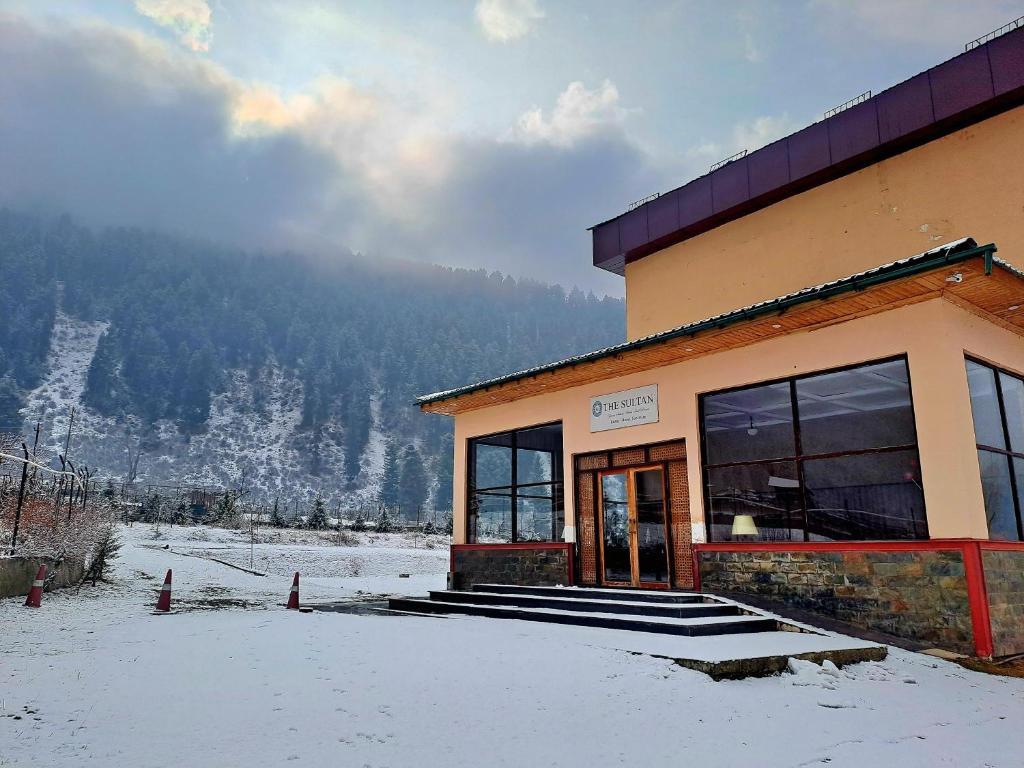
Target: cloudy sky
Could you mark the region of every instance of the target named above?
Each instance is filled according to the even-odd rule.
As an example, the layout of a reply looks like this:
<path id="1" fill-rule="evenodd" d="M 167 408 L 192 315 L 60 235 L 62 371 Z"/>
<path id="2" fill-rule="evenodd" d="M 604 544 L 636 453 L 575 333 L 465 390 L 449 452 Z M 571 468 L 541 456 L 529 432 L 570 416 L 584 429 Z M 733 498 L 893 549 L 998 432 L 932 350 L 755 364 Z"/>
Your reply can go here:
<path id="1" fill-rule="evenodd" d="M 752 149 L 820 118 L 823 111 L 870 88 L 876 92 L 963 50 L 963 43 L 1020 15 L 1020 0 L 790 0 L 772 3 L 683 0 L 259 0 L 0 0 L 0 204 L 38 212 L 68 212 L 85 223 L 142 225 L 254 248 L 301 250 L 328 258 L 349 249 L 367 254 L 486 268 L 620 294 L 621 280 L 590 267 L 588 226 L 621 212 L 632 200 L 682 184 L 740 148 Z"/>

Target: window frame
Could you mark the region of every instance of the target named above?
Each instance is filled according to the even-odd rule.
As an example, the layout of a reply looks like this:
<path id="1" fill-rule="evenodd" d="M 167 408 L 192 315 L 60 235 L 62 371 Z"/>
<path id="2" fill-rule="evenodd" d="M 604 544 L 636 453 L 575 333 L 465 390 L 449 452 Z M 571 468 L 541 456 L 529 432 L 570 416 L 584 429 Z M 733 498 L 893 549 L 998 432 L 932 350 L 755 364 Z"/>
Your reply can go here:
<path id="1" fill-rule="evenodd" d="M 506 543 L 547 543 L 560 541 L 558 527 L 560 518 L 564 527 L 565 484 L 564 471 L 564 438 L 559 453 L 559 462 L 552 461 L 552 480 L 545 482 L 518 483 L 518 434 L 536 429 L 557 426 L 563 435 L 563 421 L 557 420 L 468 437 L 466 441 L 466 486 L 465 527 L 467 543 L 478 544 L 477 537 L 470 525 L 474 497 L 478 494 L 494 496 L 507 496 L 510 501 L 510 537 Z M 500 436 L 510 436 L 510 485 L 489 486 L 482 488 L 475 487 L 476 462 L 476 447 L 478 442 Z M 518 502 L 519 498 L 532 499 L 550 499 L 552 503 L 552 523 L 551 538 L 541 541 L 519 538 L 518 523 Z M 551 488 L 550 497 L 520 493 L 518 489 Z M 507 490 L 508 494 L 497 492 Z"/>
<path id="2" fill-rule="evenodd" d="M 775 378 L 698 394 L 697 411 L 701 457 L 701 480 L 706 532 L 709 543 L 726 543 L 740 545 L 744 542 L 716 541 L 714 534 L 714 519 L 709 491 L 708 470 L 729 467 L 791 462 L 796 466 L 799 491 L 800 508 L 794 512 L 801 515 L 803 542 L 812 542 L 808 529 L 808 504 L 804 465 L 808 461 L 854 456 L 913 451 L 920 468 L 919 442 L 913 386 L 908 355 L 904 353 L 805 373 L 793 376 Z M 797 383 L 801 380 L 898 361 L 904 364 L 907 375 L 908 398 L 913 432 L 913 443 L 889 446 L 811 454 L 803 454 L 797 390 Z M 715 396 L 773 385 L 788 383 L 793 426 L 795 455 L 751 460 L 709 463 L 704 410 L 705 399 Z M 930 539 L 927 507 L 921 476 L 921 495 L 923 519 L 923 534 L 920 538 L 902 539 L 851 539 L 838 541 L 909 541 Z"/>
<path id="3" fill-rule="evenodd" d="M 972 426 L 975 436 L 975 450 L 1003 455 L 1008 467 L 1010 486 L 1016 520 L 1018 541 L 1024 541 L 1024 514 L 1014 466 L 1014 459 L 1024 460 L 1024 452 L 1013 451 L 1002 386 L 1001 374 L 1024 382 L 1024 376 L 969 354 L 965 354 L 965 373 L 967 361 L 988 369 L 994 373 L 993 377 L 1003 439 L 1007 448 L 1000 448 L 977 442 L 977 433 L 974 423 L 973 403 L 971 403 Z M 972 399 L 968 377 L 968 393 L 969 403 Z M 979 477 L 982 467 L 979 460 Z"/>

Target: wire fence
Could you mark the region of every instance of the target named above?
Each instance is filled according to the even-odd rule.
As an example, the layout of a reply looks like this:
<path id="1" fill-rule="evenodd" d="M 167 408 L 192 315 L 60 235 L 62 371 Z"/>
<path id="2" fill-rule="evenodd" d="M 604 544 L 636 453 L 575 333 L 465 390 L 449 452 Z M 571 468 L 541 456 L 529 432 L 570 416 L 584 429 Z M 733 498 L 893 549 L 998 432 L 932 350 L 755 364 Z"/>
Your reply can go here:
<path id="1" fill-rule="evenodd" d="M 63 452 L 46 447 L 37 423 L 30 448 L 27 441 L 9 434 L 0 434 L 0 532 L 9 543 L 9 552 L 15 554 L 21 538 L 27 538 L 23 520 L 31 519 L 35 530 L 40 517 L 46 517 L 50 527 L 61 528 L 59 510 L 65 509 L 67 521 L 74 521 L 76 510 L 100 510 L 128 524 L 137 521 L 188 525 L 205 524 L 241 529 L 261 527 L 328 529 L 381 532 L 416 531 L 427 533 L 452 533 L 452 512 L 422 507 L 404 509 L 399 505 L 386 505 L 354 496 L 347 500 L 335 497 L 330 503 L 318 492 L 305 488 L 273 497 L 247 489 L 244 475 L 235 487 L 194 484 L 149 483 L 100 473 L 81 462 L 79 467 L 67 456 L 75 413 L 71 410 Z"/>

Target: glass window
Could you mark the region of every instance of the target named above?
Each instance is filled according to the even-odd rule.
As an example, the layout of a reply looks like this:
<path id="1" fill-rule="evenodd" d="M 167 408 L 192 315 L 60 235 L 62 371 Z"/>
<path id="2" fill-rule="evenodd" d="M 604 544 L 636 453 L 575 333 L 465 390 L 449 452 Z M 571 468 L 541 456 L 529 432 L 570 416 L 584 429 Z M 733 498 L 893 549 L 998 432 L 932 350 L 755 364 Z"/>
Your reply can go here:
<path id="1" fill-rule="evenodd" d="M 726 466 L 709 469 L 707 473 L 707 496 L 712 519 L 711 536 L 713 541 L 803 541 L 800 485 L 795 462 L 769 462 Z"/>
<path id="2" fill-rule="evenodd" d="M 467 538 L 470 543 L 494 543 L 520 541 L 556 541 L 561 539 L 564 522 L 564 507 L 562 473 L 562 436 L 560 423 L 472 439 L 469 443 L 468 502 Z"/>
<path id="3" fill-rule="evenodd" d="M 814 541 L 878 539 L 914 539 L 926 537 L 925 518 L 916 450 L 855 454 L 803 462 L 807 502 L 807 518 L 808 538 Z"/>
<path id="4" fill-rule="evenodd" d="M 710 519 L 709 534 L 712 541 L 779 541 L 928 538 L 916 443 L 916 434 L 906 360 L 901 358 L 705 396 L 701 400 L 702 436 L 704 441 L 706 495 Z"/>
<path id="5" fill-rule="evenodd" d="M 1022 511 L 1024 507 L 1024 380 L 1020 377 L 968 358 L 966 363 L 985 509 L 990 539 L 1023 540 Z"/>
<path id="6" fill-rule="evenodd" d="M 795 455 L 792 402 L 788 382 L 743 389 L 706 396 L 703 401 L 703 412 L 707 459 L 712 464 L 771 459 Z"/>
<path id="7" fill-rule="evenodd" d="M 985 508 L 990 538 L 994 539 L 1013 540 L 1017 539 L 1016 513 L 1014 495 L 1010 477 L 1010 466 L 1008 457 L 991 451 L 979 450 L 978 454 Z"/>
<path id="8" fill-rule="evenodd" d="M 892 446 L 910 445 L 915 443 L 915 429 L 906 364 L 902 359 L 803 378 L 796 382 L 796 389 L 802 454 L 823 454 Z"/>
<path id="9" fill-rule="evenodd" d="M 999 373 L 1000 386 L 1007 427 L 1009 448 L 1012 452 L 1024 453 L 1024 380 L 1009 375 L 1005 373 Z"/>
<path id="10" fill-rule="evenodd" d="M 512 448 L 485 444 L 481 444 L 477 446 L 476 463 L 476 488 L 507 487 L 511 485 L 512 467 Z"/>
<path id="11" fill-rule="evenodd" d="M 1004 431 L 1003 431 L 996 387 L 996 375 L 994 369 L 967 359 L 967 370 L 973 418 L 977 444 L 1001 448 L 1006 448 Z"/>

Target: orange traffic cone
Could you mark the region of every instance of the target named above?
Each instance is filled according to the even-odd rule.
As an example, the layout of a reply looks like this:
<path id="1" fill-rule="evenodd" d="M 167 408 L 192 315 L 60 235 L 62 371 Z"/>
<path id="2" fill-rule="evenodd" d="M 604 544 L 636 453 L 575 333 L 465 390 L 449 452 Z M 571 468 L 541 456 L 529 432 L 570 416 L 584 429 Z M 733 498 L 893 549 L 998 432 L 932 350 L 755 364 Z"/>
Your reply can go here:
<path id="1" fill-rule="evenodd" d="M 171 593 L 172 571 L 168 569 L 154 613 L 169 613 L 171 609 Z"/>
<path id="2" fill-rule="evenodd" d="M 41 607 L 41 600 L 47 567 L 44 563 L 40 566 L 25 603 L 25 607 L 32 607 L 37 608 Z"/>
<path id="3" fill-rule="evenodd" d="M 286 609 L 299 609 L 299 572 L 295 572 Z"/>

